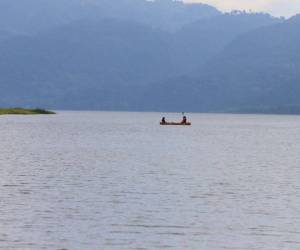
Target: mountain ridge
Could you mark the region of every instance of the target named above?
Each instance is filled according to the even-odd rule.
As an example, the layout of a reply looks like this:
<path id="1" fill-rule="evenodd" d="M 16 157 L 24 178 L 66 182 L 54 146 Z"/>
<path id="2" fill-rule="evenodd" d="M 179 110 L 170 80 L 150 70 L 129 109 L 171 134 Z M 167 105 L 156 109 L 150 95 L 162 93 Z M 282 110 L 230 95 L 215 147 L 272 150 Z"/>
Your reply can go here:
<path id="1" fill-rule="evenodd" d="M 259 13 L 236 12 L 224 14 L 217 13 L 191 21 L 185 24 L 181 21 L 176 24 L 176 29 L 164 26 L 164 22 L 159 21 L 160 25 L 153 25 L 141 20 L 118 18 L 108 18 L 104 15 L 95 17 L 71 20 L 30 33 L 4 33 L 2 41 L 0 31 L 0 106 L 41 106 L 53 109 L 131 110 L 177 111 L 181 110 L 199 112 L 250 112 L 277 110 L 295 112 L 300 104 L 297 99 L 300 94 L 298 84 L 300 78 L 299 33 L 300 20 L 299 15 L 286 20 Z M 152 6 L 158 6 L 176 4 L 167 0 Z M 101 0 L 101 4 L 112 4 L 112 2 Z M 195 13 L 203 5 L 196 5 Z M 146 6 L 140 1 L 141 8 Z M 132 4 L 134 0 L 126 0 Z M 73 0 L 77 4 L 81 1 Z"/>

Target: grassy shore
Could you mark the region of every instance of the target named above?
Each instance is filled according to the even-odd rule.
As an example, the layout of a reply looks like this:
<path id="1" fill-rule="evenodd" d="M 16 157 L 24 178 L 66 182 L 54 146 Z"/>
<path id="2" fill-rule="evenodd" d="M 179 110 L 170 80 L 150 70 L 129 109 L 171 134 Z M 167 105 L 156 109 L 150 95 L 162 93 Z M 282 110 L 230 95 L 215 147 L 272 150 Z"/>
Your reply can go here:
<path id="1" fill-rule="evenodd" d="M 1 109 L 0 107 L 0 115 L 30 115 L 47 114 L 55 114 L 55 112 L 50 111 L 43 109 L 31 109 L 15 108 Z"/>

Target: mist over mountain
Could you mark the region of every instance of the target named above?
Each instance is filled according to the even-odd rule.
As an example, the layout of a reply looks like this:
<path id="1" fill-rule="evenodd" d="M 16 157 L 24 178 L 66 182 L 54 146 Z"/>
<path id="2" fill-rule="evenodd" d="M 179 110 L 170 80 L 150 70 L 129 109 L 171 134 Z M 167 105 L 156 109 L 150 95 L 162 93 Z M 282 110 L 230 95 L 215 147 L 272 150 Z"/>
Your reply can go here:
<path id="1" fill-rule="evenodd" d="M 220 112 L 224 111 L 245 112 L 300 112 L 300 101 L 296 100 L 299 95 L 300 65 L 299 46 L 300 26 L 299 15 L 287 20 L 275 18 L 267 14 L 238 12 L 222 14 L 213 7 L 201 4 L 184 4 L 178 1 L 162 0 L 151 2 L 140 0 L 122 0 L 118 1 L 106 0 L 30 0 L 26 1 L 4 0 L 0 4 L 0 106 L 45 107 L 59 109 L 139 110 Z"/>
<path id="2" fill-rule="evenodd" d="M 87 20 L 96 20 L 108 18 L 112 19 L 129 20 L 139 22 L 157 28 L 168 30 L 175 30 L 188 23 L 201 19 L 222 14 L 218 10 L 211 6 L 203 4 L 184 4 L 180 1 L 164 0 L 151 1 L 139 0 L 46 0 L 1 0 L 0 5 L 0 29 L 10 30 L 21 33 L 32 33 L 67 24 L 71 22 L 84 19 Z"/>

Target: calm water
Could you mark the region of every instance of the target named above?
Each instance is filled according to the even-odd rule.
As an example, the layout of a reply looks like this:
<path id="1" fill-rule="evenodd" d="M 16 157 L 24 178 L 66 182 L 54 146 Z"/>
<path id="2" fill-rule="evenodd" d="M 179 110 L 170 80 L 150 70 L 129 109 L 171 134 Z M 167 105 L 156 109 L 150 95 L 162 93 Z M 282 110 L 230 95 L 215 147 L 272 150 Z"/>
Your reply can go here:
<path id="1" fill-rule="evenodd" d="M 217 250 L 221 249 L 260 250 L 286 250 L 300 249 L 300 117 L 291 116 L 219 115 L 190 114 L 193 127 L 162 127 L 158 125 L 161 114 L 147 113 L 62 112 L 55 116 L 0 116 L 0 249 L 40 250 L 45 249 L 91 250 L 108 249 L 168 249 Z M 166 117 L 176 119 L 181 119 L 173 114 Z"/>

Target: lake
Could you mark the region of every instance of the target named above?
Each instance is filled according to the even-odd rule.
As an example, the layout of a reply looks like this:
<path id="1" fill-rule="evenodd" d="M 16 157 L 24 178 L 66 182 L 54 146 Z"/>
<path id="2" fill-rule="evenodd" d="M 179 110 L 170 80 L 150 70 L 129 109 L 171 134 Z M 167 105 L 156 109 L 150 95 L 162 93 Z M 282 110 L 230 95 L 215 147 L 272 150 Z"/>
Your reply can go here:
<path id="1" fill-rule="evenodd" d="M 192 123 L 191 127 L 158 126 L 161 117 L 166 116 L 167 120 L 181 120 L 180 114 L 99 112 L 60 112 L 52 116 L 0 116 L 0 249 L 41 250 L 81 250 L 164 249 L 219 250 L 223 249 L 258 250 L 300 250 L 300 116 L 229 115 L 221 114 L 187 114 Z"/>

